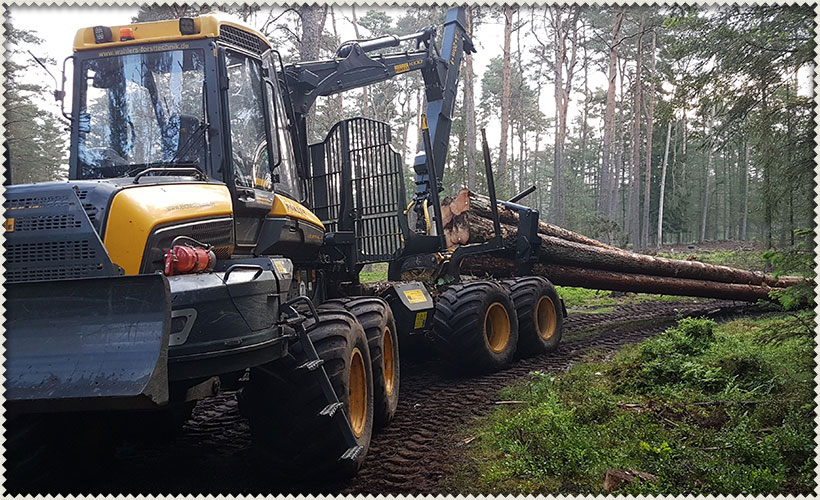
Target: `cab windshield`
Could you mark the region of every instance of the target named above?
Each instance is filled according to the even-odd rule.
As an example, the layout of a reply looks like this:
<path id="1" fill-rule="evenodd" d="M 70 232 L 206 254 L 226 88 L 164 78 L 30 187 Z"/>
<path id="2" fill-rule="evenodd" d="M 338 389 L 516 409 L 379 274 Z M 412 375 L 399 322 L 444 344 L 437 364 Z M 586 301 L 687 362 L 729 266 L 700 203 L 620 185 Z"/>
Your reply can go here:
<path id="1" fill-rule="evenodd" d="M 184 49 L 130 54 L 89 59 L 83 62 L 78 127 L 78 155 L 80 177 L 84 179 L 107 178 L 134 175 L 145 168 L 178 166 L 199 168 L 204 171 L 207 154 L 207 124 L 204 100 L 204 86 L 205 78 L 203 52 L 198 49 Z"/>

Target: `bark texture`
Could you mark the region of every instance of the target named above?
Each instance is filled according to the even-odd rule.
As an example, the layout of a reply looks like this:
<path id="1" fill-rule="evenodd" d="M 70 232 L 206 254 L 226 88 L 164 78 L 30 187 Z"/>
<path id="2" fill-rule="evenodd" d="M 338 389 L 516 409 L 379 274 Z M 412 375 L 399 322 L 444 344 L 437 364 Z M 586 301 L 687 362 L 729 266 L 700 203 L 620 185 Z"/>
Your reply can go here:
<path id="1" fill-rule="evenodd" d="M 717 282 L 701 280 L 658 276 L 591 269 L 555 264 L 536 264 L 533 269 L 533 273 L 548 278 L 554 285 L 569 286 L 617 291 L 728 299 L 726 300 L 754 301 L 768 299 L 768 294 L 773 288 L 766 286 Z M 508 276 L 513 274 L 514 266 L 512 261 L 488 257 L 467 258 L 462 268 L 462 272 L 483 275 L 491 269 L 498 276 Z"/>
<path id="2" fill-rule="evenodd" d="M 600 289 L 746 300 L 755 300 L 768 297 L 768 292 L 774 288 L 784 288 L 805 281 L 798 277 L 782 277 L 778 279 L 766 274 L 696 261 L 671 259 L 630 252 L 609 246 L 565 229 L 541 222 L 539 226 L 540 256 L 534 272 L 562 284 Z M 488 241 L 495 236 L 489 199 L 462 189 L 458 196 L 444 199 L 442 210 L 446 243 L 451 250 L 462 245 Z M 479 257 L 465 261 L 463 271 L 476 274 L 499 276 L 509 275 L 515 266 L 513 260 Z M 498 206 L 502 239 L 513 239 L 516 234 L 517 214 L 511 210 Z"/>

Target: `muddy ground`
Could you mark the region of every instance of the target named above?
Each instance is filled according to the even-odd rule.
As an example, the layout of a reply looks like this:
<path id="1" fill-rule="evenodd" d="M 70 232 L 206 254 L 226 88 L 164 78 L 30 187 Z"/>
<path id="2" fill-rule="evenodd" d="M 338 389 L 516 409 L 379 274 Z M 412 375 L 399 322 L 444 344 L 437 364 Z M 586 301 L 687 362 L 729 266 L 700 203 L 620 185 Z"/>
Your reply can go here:
<path id="1" fill-rule="evenodd" d="M 71 474 L 53 470 L 42 478 L 13 492 L 32 493 L 117 494 L 253 494 L 300 493 L 362 494 L 447 494 L 445 480 L 462 458 L 468 425 L 473 419 L 490 411 L 498 399 L 498 390 L 536 370 L 553 373 L 564 371 L 591 351 L 613 352 L 625 344 L 638 342 L 661 332 L 679 317 L 686 315 L 710 315 L 722 319 L 755 312 L 751 306 L 725 301 L 701 302 L 654 302 L 620 306 L 607 313 L 576 313 L 565 319 L 564 340 L 556 353 L 519 361 L 505 371 L 480 377 L 464 378 L 452 373 L 435 361 L 412 361 L 403 359 L 399 408 L 395 420 L 374 437 L 363 468 L 355 479 L 342 483 L 289 484 L 270 480 L 271 475 L 254 464 L 247 422 L 239 414 L 234 394 L 229 393 L 200 402 L 179 438 L 162 444 L 124 443 L 117 448 L 114 459 L 102 463 L 72 464 Z"/>

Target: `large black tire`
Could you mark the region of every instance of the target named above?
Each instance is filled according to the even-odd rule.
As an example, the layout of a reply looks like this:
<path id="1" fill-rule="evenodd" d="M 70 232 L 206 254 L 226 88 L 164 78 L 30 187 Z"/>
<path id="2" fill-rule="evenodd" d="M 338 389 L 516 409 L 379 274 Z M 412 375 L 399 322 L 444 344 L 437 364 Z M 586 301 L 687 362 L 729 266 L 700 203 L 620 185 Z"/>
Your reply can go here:
<path id="1" fill-rule="evenodd" d="M 351 298 L 331 299 L 321 305 L 320 309 L 342 307 L 354 314 L 364 329 L 368 342 L 372 364 L 374 387 L 374 422 L 377 428 L 384 427 L 392 421 L 398 405 L 400 376 L 399 342 L 395 320 L 391 308 L 383 299 L 376 297 L 353 297 Z"/>
<path id="2" fill-rule="evenodd" d="M 441 294 L 437 302 L 434 318 L 434 328 L 442 355 L 461 370 L 474 373 L 490 373 L 504 368 L 511 363 L 514 357 L 518 340 L 518 325 L 512 301 L 507 290 L 497 283 L 488 281 L 473 281 L 468 283 L 455 285 L 448 288 Z"/>
<path id="3" fill-rule="evenodd" d="M 266 471 L 292 479 L 352 477 L 360 468 L 369 447 L 373 425 L 373 382 L 369 351 L 364 331 L 354 316 L 345 310 L 319 310 L 318 325 L 309 333 L 338 398 L 342 403 L 355 434 L 357 443 L 364 450 L 352 460 L 338 460 L 349 448 L 334 418 L 318 415 L 328 403 L 319 384 L 320 373 L 297 368 L 307 360 L 300 344 L 296 342 L 291 344 L 288 357 L 251 370 L 248 385 L 242 391 L 240 403 L 249 419 L 253 443 Z"/>
<path id="4" fill-rule="evenodd" d="M 518 352 L 519 356 L 526 357 L 552 352 L 557 348 L 561 340 L 563 328 L 563 316 L 560 299 L 553 285 L 546 278 L 532 276 L 508 280 L 503 283 L 509 288 L 515 307 L 519 325 Z"/>

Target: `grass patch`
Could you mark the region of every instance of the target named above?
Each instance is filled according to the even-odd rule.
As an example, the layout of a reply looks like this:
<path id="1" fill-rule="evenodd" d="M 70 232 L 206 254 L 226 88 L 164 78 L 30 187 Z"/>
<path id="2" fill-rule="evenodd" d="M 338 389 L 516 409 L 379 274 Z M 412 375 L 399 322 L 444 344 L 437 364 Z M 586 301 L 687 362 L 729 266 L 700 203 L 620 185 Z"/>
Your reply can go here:
<path id="1" fill-rule="evenodd" d="M 636 482 L 618 489 L 618 494 L 810 494 L 814 489 L 814 333 L 804 325 L 813 321 L 811 312 L 800 312 L 801 318 L 779 314 L 760 319 L 743 319 L 719 326 L 707 319 L 683 319 L 659 337 L 623 349 L 609 361 L 590 360 L 557 377 L 534 371 L 528 381 L 502 391 L 501 398 L 526 402 L 512 407 L 500 407 L 469 432 L 477 437 L 470 446 L 469 458 L 451 479 L 451 492 L 494 494 L 601 494 L 606 469 L 632 469 L 656 475 L 658 482 Z"/>
<path id="2" fill-rule="evenodd" d="M 372 283 L 384 281 L 387 281 L 388 267 L 388 263 L 375 263 L 364 266 L 366 267 L 360 272 L 360 281 L 363 283 Z"/>
<path id="3" fill-rule="evenodd" d="M 621 305 L 660 301 L 685 302 L 696 302 L 702 300 L 698 298 L 640 293 L 627 293 L 562 286 L 555 287 L 568 309 L 573 308 L 585 308 L 582 312 L 589 313 L 602 312 L 597 309 L 605 307 L 612 307 Z M 595 308 L 595 311 L 591 311 L 586 308 Z"/>

